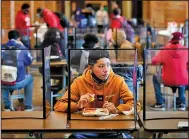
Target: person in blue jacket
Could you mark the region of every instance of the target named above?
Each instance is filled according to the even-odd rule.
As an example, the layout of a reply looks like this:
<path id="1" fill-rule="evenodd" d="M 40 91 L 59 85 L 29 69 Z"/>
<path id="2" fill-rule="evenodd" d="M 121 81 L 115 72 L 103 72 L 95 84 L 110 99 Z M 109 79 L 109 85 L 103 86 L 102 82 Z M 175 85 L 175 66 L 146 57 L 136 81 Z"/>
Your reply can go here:
<path id="1" fill-rule="evenodd" d="M 25 97 L 24 106 L 24 110 L 26 111 L 30 111 L 34 110 L 33 106 L 32 105 L 32 101 L 33 83 L 33 77 L 29 74 L 27 73 L 26 68 L 28 66 L 32 63 L 33 59 L 33 58 L 27 48 L 22 44 L 20 40 L 20 36 L 19 32 L 15 30 L 11 30 L 10 32 L 9 30 L 8 37 L 9 41 L 4 45 L 2 47 L 2 60 L 4 55 L 5 49 L 17 49 L 17 62 L 18 64 L 17 69 L 17 73 L 16 84 L 14 85 L 2 85 L 2 93 L 3 97 L 4 109 L 5 111 L 9 111 L 11 110 L 9 96 L 10 92 L 14 90 L 24 88 Z"/>

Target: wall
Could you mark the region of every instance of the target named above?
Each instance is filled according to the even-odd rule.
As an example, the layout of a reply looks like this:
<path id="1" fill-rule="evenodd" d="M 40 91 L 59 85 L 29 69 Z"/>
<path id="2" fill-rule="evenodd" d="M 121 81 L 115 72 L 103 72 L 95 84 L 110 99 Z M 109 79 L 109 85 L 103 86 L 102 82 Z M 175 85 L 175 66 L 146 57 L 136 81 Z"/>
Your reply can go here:
<path id="1" fill-rule="evenodd" d="M 47 8 L 53 11 L 60 11 L 60 7 L 59 1 L 3 1 L 1 2 L 2 10 L 1 16 L 2 20 L 2 28 L 14 28 L 14 23 L 15 17 L 17 13 L 17 11 L 21 9 L 21 5 L 24 3 L 26 3 L 30 4 L 30 11 L 31 23 L 35 23 L 33 22 L 39 19 L 36 18 L 36 9 L 40 7 L 43 8 Z"/>
<path id="2" fill-rule="evenodd" d="M 184 22 L 188 17 L 188 1 L 146 1 L 144 2 L 143 3 L 143 18 L 145 21 L 149 21 L 150 24 L 155 27 L 167 27 L 167 22 L 174 21 L 175 21 L 180 24 L 180 23 L 184 23 Z"/>

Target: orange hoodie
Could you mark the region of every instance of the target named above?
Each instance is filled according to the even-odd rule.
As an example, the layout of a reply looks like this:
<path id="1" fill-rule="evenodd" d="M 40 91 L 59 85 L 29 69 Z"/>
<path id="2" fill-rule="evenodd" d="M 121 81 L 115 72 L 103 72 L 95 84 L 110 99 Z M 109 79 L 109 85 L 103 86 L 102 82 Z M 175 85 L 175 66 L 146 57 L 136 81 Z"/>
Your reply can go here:
<path id="1" fill-rule="evenodd" d="M 77 104 L 77 103 L 82 95 L 84 95 L 88 93 L 95 94 L 95 99 L 93 102 L 89 102 L 86 107 L 87 108 L 99 108 L 103 107 L 103 106 L 105 99 L 102 101 L 97 100 L 97 95 L 102 95 L 104 99 L 108 95 L 116 94 L 108 101 L 111 102 L 118 108 L 120 112 L 123 111 L 128 111 L 133 107 L 134 103 L 134 99 L 132 93 L 129 89 L 123 78 L 121 76 L 117 75 L 111 70 L 108 79 L 105 83 L 100 85 L 94 82 L 91 75 L 91 71 L 88 67 L 83 73 L 83 75 L 75 79 L 71 85 L 70 89 L 71 95 L 71 112 L 75 112 L 78 111 Z M 56 103 L 54 107 L 55 111 L 67 112 L 68 102 L 68 90 L 63 97 Z M 140 104 L 138 101 L 137 106 L 137 110 L 140 110 Z M 120 104 L 120 99 L 122 99 L 124 104 Z"/>

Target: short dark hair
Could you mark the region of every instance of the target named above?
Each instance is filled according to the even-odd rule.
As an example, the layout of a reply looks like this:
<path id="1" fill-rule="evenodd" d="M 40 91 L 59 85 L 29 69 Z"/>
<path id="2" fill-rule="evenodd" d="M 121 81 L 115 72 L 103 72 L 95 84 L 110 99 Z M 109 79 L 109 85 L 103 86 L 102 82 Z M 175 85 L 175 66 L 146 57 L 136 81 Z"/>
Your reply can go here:
<path id="1" fill-rule="evenodd" d="M 91 33 L 87 33 L 84 37 L 84 41 L 85 41 L 83 45 L 83 47 L 87 49 L 87 48 L 91 49 L 94 48 L 95 44 L 98 43 L 98 38 L 95 34 Z"/>
<path id="2" fill-rule="evenodd" d="M 116 16 L 121 14 L 121 12 L 120 8 L 116 8 L 113 10 L 113 14 Z"/>
<path id="3" fill-rule="evenodd" d="M 89 33 L 85 35 L 84 38 L 85 43 L 90 43 L 95 42 L 93 43 L 98 43 L 98 39 L 96 35 L 92 33 Z"/>
<path id="4" fill-rule="evenodd" d="M 107 50 L 99 49 L 93 49 L 92 51 L 91 49 L 88 60 L 88 65 L 94 65 L 97 61 L 98 60 L 102 58 L 109 58 L 109 52 Z"/>
<path id="5" fill-rule="evenodd" d="M 37 8 L 37 13 L 41 13 L 43 9 L 41 8 Z"/>
<path id="6" fill-rule="evenodd" d="M 16 30 L 12 30 L 8 32 L 8 38 L 9 40 L 14 39 L 16 39 L 17 40 L 20 36 L 19 32 Z"/>
<path id="7" fill-rule="evenodd" d="M 30 8 L 30 5 L 28 3 L 24 3 L 24 5 L 23 3 L 21 8 L 22 10 Z"/>

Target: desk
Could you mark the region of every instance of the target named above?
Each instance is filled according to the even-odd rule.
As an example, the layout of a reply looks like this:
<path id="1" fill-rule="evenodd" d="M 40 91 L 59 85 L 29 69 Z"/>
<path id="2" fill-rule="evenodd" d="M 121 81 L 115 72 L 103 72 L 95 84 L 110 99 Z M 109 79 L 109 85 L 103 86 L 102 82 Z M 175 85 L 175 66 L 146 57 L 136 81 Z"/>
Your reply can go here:
<path id="1" fill-rule="evenodd" d="M 67 64 L 66 60 L 62 60 L 60 61 L 50 61 L 50 66 L 62 66 L 67 65 Z M 42 66 L 42 62 L 33 61 L 31 66 Z"/>
<path id="2" fill-rule="evenodd" d="M 147 120 L 143 121 L 143 118 L 141 114 L 139 117 L 139 119 L 145 131 L 150 132 L 152 132 L 154 136 L 154 138 L 159 137 L 157 138 L 161 138 L 165 132 L 165 134 L 166 134 L 170 132 L 188 132 L 188 129 L 186 128 L 180 129 L 176 126 L 178 126 L 178 122 L 183 121 L 189 121 L 186 119 L 179 119 L 181 117 L 188 117 L 188 113 L 186 112 L 177 111 L 178 113 L 170 111 L 157 111 L 159 112 L 151 111 L 147 111 L 146 113 L 146 117 L 147 119 L 156 118 L 161 118 L 172 117 L 179 118 L 177 119 L 160 119 L 156 120 L 156 119 L 151 120 Z"/>
<path id="3" fill-rule="evenodd" d="M 2 119 L 2 131 L 3 133 L 10 132 L 18 133 L 19 132 L 50 132 L 48 131 L 55 132 L 62 132 L 85 131 L 99 131 L 103 132 L 110 131 L 132 131 L 136 130 L 135 127 L 135 123 L 133 120 L 123 121 L 103 121 L 105 120 L 100 121 L 96 121 L 78 120 L 73 120 L 69 121 L 69 127 L 66 127 L 67 121 L 67 113 L 55 112 L 54 111 L 50 113 L 50 115 L 46 118 L 48 119 Z M 10 112 L 8 112 L 2 111 L 2 115 L 4 118 L 8 116 Z M 20 113 L 24 115 L 28 115 L 28 112 L 21 111 Z M 40 112 L 34 111 L 33 110 L 32 115 L 36 115 Z M 11 114 L 16 116 L 18 112 L 13 111 Z M 73 116 L 77 117 L 80 115 L 76 114 L 73 114 Z M 124 115 L 120 115 L 116 117 L 118 118 L 123 116 Z"/>
<path id="4" fill-rule="evenodd" d="M 50 61 L 50 66 L 53 67 L 61 67 L 62 71 L 62 74 L 58 73 L 60 74 L 56 73 L 50 75 L 52 76 L 49 78 L 53 79 L 51 78 L 55 78 L 59 77 L 57 78 L 62 79 L 62 86 L 61 83 L 59 87 L 63 87 L 61 89 L 63 88 L 62 94 L 58 94 L 56 91 L 56 93 L 52 92 L 52 89 L 51 92 L 51 110 L 53 110 L 53 98 L 56 97 L 63 95 L 65 91 L 67 85 L 66 84 L 66 79 L 65 70 L 67 63 L 65 59 L 64 60 L 58 61 Z M 43 66 L 41 61 L 33 61 L 31 67 L 41 67 Z M 55 84 L 55 88 L 57 88 L 56 86 Z M 53 86 L 52 84 L 51 87 Z"/>
<path id="5" fill-rule="evenodd" d="M 65 60 L 57 61 L 50 61 L 50 66 L 55 67 L 61 67 L 61 65 L 63 70 L 62 73 L 65 74 L 65 67 L 67 64 L 66 60 L 64 59 Z M 31 67 L 41 67 L 42 66 L 42 62 L 33 61 Z M 63 79 L 63 88 L 66 88 L 66 80 L 65 76 L 60 75 Z M 58 75 L 54 75 L 52 76 L 56 76 Z"/>

